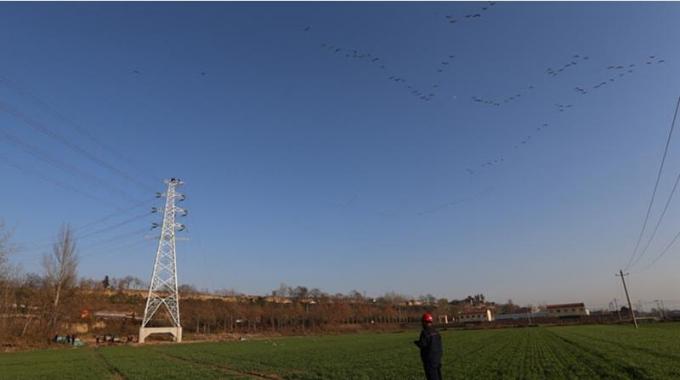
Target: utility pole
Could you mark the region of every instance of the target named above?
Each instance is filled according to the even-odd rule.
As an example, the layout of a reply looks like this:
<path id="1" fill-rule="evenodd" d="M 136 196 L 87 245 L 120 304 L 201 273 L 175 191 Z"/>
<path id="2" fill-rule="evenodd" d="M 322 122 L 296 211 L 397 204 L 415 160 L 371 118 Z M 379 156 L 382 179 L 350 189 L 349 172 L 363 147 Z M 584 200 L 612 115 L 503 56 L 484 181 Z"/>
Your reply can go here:
<path id="1" fill-rule="evenodd" d="M 620 270 L 618 275 L 617 273 L 616 276 L 620 276 L 621 277 L 624 290 L 627 300 L 629 306 L 629 310 L 632 318 L 633 323 L 636 329 L 638 328 L 637 320 L 634 312 L 625 281 L 625 276 L 629 275 L 629 273 L 624 274 L 622 270 Z"/>

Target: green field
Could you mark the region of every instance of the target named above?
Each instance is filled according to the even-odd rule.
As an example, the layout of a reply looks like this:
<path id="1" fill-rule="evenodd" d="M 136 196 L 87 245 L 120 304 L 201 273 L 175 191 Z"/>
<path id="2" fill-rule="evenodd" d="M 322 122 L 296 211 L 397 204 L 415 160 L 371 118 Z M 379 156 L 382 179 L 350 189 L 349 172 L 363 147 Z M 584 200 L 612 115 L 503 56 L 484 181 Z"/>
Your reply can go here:
<path id="1" fill-rule="evenodd" d="M 115 347 L 68 349 L 0 354 L 0 379 L 246 379 L 259 378 L 310 379 L 421 379 L 421 370 L 416 347 L 412 343 L 418 332 L 411 332 L 311 337 L 294 337 L 222 343 L 167 344 L 138 347 Z M 628 378 L 680 378 L 680 324 L 643 325 L 638 331 L 628 326 L 589 326 L 514 328 L 500 330 L 454 331 L 442 332 L 445 347 L 443 371 L 444 378 L 482 379 L 487 378 L 557 379 Z"/>

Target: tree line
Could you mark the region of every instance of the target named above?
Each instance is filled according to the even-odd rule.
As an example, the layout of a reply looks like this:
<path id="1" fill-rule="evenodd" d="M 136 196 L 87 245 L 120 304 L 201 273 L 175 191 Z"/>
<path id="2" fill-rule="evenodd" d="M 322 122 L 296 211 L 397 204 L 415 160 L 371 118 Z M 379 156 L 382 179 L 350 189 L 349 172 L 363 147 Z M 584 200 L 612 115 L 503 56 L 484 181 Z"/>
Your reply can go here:
<path id="1" fill-rule="evenodd" d="M 62 227 L 49 254 L 43 256 L 41 273 L 22 274 L 10 264 L 9 258 L 15 249 L 11 242 L 11 233 L 0 225 L 0 342 L 7 345 L 24 344 L 43 344 L 56 334 L 71 334 L 75 328 L 90 335 L 98 333 L 125 335 L 137 333 L 146 301 L 147 282 L 133 276 L 117 277 L 106 276 L 102 279 L 79 278 L 77 247 L 72 230 L 67 226 Z M 453 301 L 428 295 L 421 296 L 414 299 L 392 292 L 374 298 L 356 290 L 346 293 L 329 294 L 319 289 L 282 284 L 269 295 L 248 296 L 229 289 L 213 291 L 200 291 L 187 283 L 179 287 L 181 316 L 185 334 L 304 333 L 327 331 L 343 331 L 370 328 L 395 328 L 417 324 L 424 311 L 433 311 L 437 314 L 453 314 L 470 305 L 481 305 L 486 303 L 484 296 L 480 294 Z"/>

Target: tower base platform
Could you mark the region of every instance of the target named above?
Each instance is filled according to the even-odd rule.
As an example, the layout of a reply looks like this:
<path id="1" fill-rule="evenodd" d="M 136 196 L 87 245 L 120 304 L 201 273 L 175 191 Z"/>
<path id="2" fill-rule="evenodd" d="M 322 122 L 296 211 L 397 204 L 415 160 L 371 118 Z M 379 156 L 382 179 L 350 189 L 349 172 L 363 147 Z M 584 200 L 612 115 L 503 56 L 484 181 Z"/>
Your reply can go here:
<path id="1" fill-rule="evenodd" d="M 155 334 L 161 334 L 168 333 L 174 336 L 174 341 L 178 343 L 182 341 L 182 327 L 141 327 L 139 331 L 139 343 L 144 343 L 145 339 L 150 335 Z"/>

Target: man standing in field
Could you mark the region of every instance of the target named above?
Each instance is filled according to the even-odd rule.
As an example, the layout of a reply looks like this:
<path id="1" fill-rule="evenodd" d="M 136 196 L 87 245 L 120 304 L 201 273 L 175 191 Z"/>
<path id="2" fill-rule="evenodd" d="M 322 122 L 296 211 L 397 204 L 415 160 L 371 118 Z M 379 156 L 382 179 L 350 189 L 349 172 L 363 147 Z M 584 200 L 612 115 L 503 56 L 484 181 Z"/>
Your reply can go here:
<path id="1" fill-rule="evenodd" d="M 441 359 L 443 351 L 440 335 L 433 326 L 433 316 L 429 313 L 425 313 L 422 318 L 422 328 L 419 339 L 414 342 L 420 349 L 420 354 L 427 380 L 441 380 Z"/>

